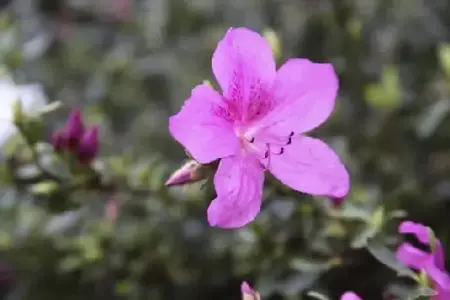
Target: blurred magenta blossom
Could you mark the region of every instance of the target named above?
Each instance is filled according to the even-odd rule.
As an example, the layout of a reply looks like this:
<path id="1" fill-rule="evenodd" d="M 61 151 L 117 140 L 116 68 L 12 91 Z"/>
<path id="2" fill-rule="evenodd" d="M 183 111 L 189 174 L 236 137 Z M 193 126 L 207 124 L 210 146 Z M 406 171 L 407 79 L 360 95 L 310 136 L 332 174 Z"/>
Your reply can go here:
<path id="1" fill-rule="evenodd" d="M 341 297 L 340 300 L 361 300 L 363 299 L 358 296 L 358 295 L 353 292 L 348 292 L 344 293 Z"/>
<path id="2" fill-rule="evenodd" d="M 16 101 L 20 101 L 23 112 L 28 115 L 37 114 L 38 110 L 44 107 L 48 101 L 46 96 L 41 86 L 37 84 L 17 85 L 11 80 L 8 78 L 4 77 L 0 79 L 0 97 L 1 101 L 0 114 L 0 146 L 7 142 L 9 138 L 17 132 L 16 128 L 13 121 L 13 107 Z"/>
<path id="3" fill-rule="evenodd" d="M 190 160 L 182 166 L 177 170 L 173 172 L 169 178 L 165 183 L 166 187 L 167 186 L 181 185 L 198 181 L 204 178 L 204 172 L 202 169 L 204 166 L 193 160 Z"/>
<path id="4" fill-rule="evenodd" d="M 99 147 L 98 142 L 98 126 L 93 126 L 86 128 L 83 120 L 81 111 L 77 108 L 72 110 L 72 111 L 66 123 L 64 128 L 55 130 L 52 139 L 52 144 L 55 150 L 59 152 L 67 150 L 74 153 L 78 161 L 83 164 L 88 164 L 97 156 Z"/>
<path id="5" fill-rule="evenodd" d="M 221 95 L 208 85 L 204 84 L 197 85 L 179 113 L 171 117 L 169 126 L 172 136 L 187 149 L 194 159 L 203 164 L 221 159 L 214 181 L 217 196 L 208 207 L 208 220 L 210 225 L 226 228 L 235 228 L 244 226 L 253 220 L 260 211 L 265 170 L 269 170 L 278 179 L 295 190 L 314 195 L 323 195 L 338 198 L 344 197 L 349 192 L 349 174 L 337 155 L 330 147 L 321 140 L 303 135 L 322 124 L 333 111 L 338 90 L 338 79 L 332 65 L 327 63 L 316 63 L 306 59 L 290 59 L 277 70 L 271 48 L 265 39 L 257 33 L 245 28 L 231 28 L 217 46 L 212 58 L 212 66 L 213 72 L 222 90 Z"/>
<path id="6" fill-rule="evenodd" d="M 415 269 L 424 270 L 428 276 L 432 281 L 432 288 L 434 288 L 437 294 L 429 299 L 436 300 L 446 300 L 450 299 L 450 277 L 445 268 L 444 250 L 440 241 L 433 236 L 429 228 L 421 224 L 408 221 L 403 221 L 399 227 L 399 232 L 405 234 L 413 234 L 423 244 L 430 246 L 431 250 L 431 254 L 417 248 L 408 243 L 404 243 L 400 245 L 397 251 L 397 259 L 404 264 Z"/>
<path id="7" fill-rule="evenodd" d="M 259 293 L 252 289 L 248 283 L 244 281 L 241 285 L 241 290 L 242 300 L 260 300 L 260 296 Z"/>

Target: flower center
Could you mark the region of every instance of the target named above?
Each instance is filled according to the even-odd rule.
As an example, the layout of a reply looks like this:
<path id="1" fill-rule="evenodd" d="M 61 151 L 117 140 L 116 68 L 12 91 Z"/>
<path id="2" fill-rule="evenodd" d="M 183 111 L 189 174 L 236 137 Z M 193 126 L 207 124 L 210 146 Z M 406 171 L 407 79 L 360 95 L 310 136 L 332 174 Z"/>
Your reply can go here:
<path id="1" fill-rule="evenodd" d="M 284 153 L 285 147 L 289 146 L 292 142 L 292 137 L 294 136 L 294 132 L 290 132 L 290 134 L 286 137 L 273 136 L 273 135 L 256 132 L 250 128 L 246 127 L 235 126 L 235 132 L 240 142 L 241 150 L 247 153 L 251 153 L 256 154 L 259 159 L 269 159 L 271 155 L 281 155 Z"/>

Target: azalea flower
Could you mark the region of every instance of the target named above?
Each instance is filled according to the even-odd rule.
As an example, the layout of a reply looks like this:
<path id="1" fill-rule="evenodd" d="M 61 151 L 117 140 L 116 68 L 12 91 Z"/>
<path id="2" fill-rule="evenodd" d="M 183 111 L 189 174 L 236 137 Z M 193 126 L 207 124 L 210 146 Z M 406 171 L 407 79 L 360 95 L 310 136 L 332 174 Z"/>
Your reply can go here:
<path id="1" fill-rule="evenodd" d="M 341 297 L 340 300 L 362 300 L 358 295 L 353 292 L 348 292 L 344 293 Z"/>
<path id="2" fill-rule="evenodd" d="M 261 300 L 260 294 L 256 291 L 252 289 L 248 283 L 244 281 L 241 285 L 241 290 L 242 300 Z"/>
<path id="3" fill-rule="evenodd" d="M 424 270 L 432 282 L 433 287 L 437 294 L 429 299 L 433 300 L 446 300 L 450 299 L 450 277 L 445 268 L 444 250 L 439 240 L 429 236 L 431 231 L 427 226 L 409 221 L 403 221 L 399 227 L 399 233 L 412 234 L 422 243 L 431 247 L 431 253 L 428 253 L 417 248 L 406 242 L 400 245 L 396 254 L 398 260 L 404 264 L 415 269 Z M 434 245 L 430 245 L 431 241 Z"/>
<path id="4" fill-rule="evenodd" d="M 35 113 L 39 109 L 46 105 L 47 99 L 41 86 L 37 84 L 17 85 L 8 78 L 0 78 L 0 100 L 1 98 L 0 107 L 0 145 L 4 145 L 11 136 L 15 134 L 17 130 L 13 123 L 13 105 L 18 100 L 20 101 L 24 113 L 28 115 Z"/>
<path id="5" fill-rule="evenodd" d="M 345 196 L 349 189 L 349 175 L 336 153 L 321 140 L 303 135 L 322 124 L 333 111 L 338 89 L 338 79 L 332 65 L 325 63 L 315 63 L 307 59 L 290 59 L 277 70 L 270 46 L 262 36 L 248 29 L 242 28 L 231 28 L 218 44 L 212 58 L 212 70 L 222 90 L 221 95 L 207 84 L 200 84 L 193 89 L 191 95 L 178 114 L 169 118 L 169 129 L 173 137 L 186 148 L 193 158 L 203 165 L 221 158 L 214 180 L 217 197 L 211 203 L 208 209 L 208 220 L 210 225 L 226 228 L 235 228 L 244 226 L 253 220 L 260 211 L 265 170 L 267 170 L 286 185 L 298 191 L 314 195 L 322 195 L 339 198 Z"/>

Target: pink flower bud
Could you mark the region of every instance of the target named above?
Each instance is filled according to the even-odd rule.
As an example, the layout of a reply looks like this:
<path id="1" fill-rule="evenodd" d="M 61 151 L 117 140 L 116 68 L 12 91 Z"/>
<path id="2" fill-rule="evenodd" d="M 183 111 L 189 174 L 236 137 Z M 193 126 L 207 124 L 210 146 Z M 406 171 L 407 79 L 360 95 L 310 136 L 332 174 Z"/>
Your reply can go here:
<path id="1" fill-rule="evenodd" d="M 241 288 L 242 300 L 260 300 L 260 296 L 258 292 L 254 291 L 246 281 L 244 281 L 243 283 L 242 281 Z"/>
<path id="2" fill-rule="evenodd" d="M 67 136 L 65 131 L 61 129 L 57 129 L 53 134 L 51 142 L 55 151 L 60 152 L 65 150 L 68 146 L 68 141 Z"/>
<path id="3" fill-rule="evenodd" d="M 345 197 L 331 197 L 330 199 L 332 202 L 333 207 L 337 208 L 341 207 L 344 201 L 345 201 Z"/>
<path id="4" fill-rule="evenodd" d="M 82 118 L 81 112 L 78 108 L 74 108 L 76 109 L 73 109 L 66 123 L 65 130 L 67 138 L 68 146 L 69 150 L 75 151 L 77 148 L 80 142 L 80 140 L 83 136 L 85 130 L 84 128 L 84 124 Z"/>
<path id="5" fill-rule="evenodd" d="M 80 140 L 77 151 L 77 155 L 78 161 L 82 164 L 87 164 L 91 163 L 93 159 L 97 156 L 98 152 L 98 127 L 94 126 L 86 130 Z"/>
<path id="6" fill-rule="evenodd" d="M 182 185 L 199 181 L 205 178 L 205 173 L 202 165 L 193 160 L 191 160 L 185 164 L 180 168 L 174 172 L 172 174 L 166 182 L 165 185 L 168 186 L 178 185 Z"/>

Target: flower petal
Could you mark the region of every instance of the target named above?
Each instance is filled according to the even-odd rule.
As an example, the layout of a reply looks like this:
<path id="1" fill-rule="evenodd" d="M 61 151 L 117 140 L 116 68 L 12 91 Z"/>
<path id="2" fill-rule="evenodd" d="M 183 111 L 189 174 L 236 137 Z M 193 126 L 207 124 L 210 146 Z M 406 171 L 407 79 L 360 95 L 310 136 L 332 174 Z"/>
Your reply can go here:
<path id="1" fill-rule="evenodd" d="M 445 268 L 445 260 L 444 253 L 445 251 L 440 241 L 438 239 L 436 242 L 436 248 L 433 256 L 434 260 L 434 262 L 438 268 L 443 269 Z"/>
<path id="2" fill-rule="evenodd" d="M 180 112 L 169 119 L 169 129 L 172 136 L 187 149 L 194 159 L 203 164 L 211 162 L 217 159 L 231 155 L 238 149 L 238 140 L 233 131 L 232 124 L 214 111 L 221 105 L 221 96 L 208 85 L 203 84 L 195 87 L 192 91 L 191 96 L 185 103 Z"/>
<path id="3" fill-rule="evenodd" d="M 430 261 L 432 255 L 421 250 L 413 246 L 408 243 L 402 243 L 398 248 L 396 252 L 396 256 L 398 261 L 405 265 L 419 270 L 424 268 L 426 264 Z"/>
<path id="4" fill-rule="evenodd" d="M 425 270 L 428 275 L 438 286 L 437 292 L 438 292 L 440 297 L 443 297 L 440 299 L 448 299 L 450 298 L 445 298 L 444 295 L 450 295 L 450 276 L 444 271 L 439 268 L 433 263 L 429 263 L 425 266 Z"/>
<path id="5" fill-rule="evenodd" d="M 358 295 L 353 292 L 348 292 L 344 293 L 341 297 L 340 300 L 362 300 Z"/>
<path id="6" fill-rule="evenodd" d="M 404 234 L 412 234 L 422 243 L 428 245 L 429 243 L 429 231 L 428 227 L 422 224 L 413 222 L 411 221 L 403 221 L 399 226 L 398 232 Z"/>
<path id="7" fill-rule="evenodd" d="M 254 219 L 260 210 L 262 196 L 264 177 L 264 172 L 260 162 L 251 156 L 245 155 L 237 155 L 222 159 L 215 175 L 214 182 L 217 194 L 217 198 L 212 201 L 208 209 L 208 221 L 211 226 L 218 226 L 224 228 L 234 228 L 243 227 Z"/>
<path id="8" fill-rule="evenodd" d="M 267 41 L 260 34 L 245 28 L 230 28 L 225 36 L 218 44 L 212 58 L 212 68 L 215 76 L 222 90 L 224 97 L 234 104 L 233 110 L 239 111 L 241 115 L 252 114 L 246 117 L 255 117 L 256 111 L 262 108 L 260 104 L 267 104 L 268 98 L 267 93 L 270 89 L 276 74 L 276 67 L 271 48 Z M 264 112 L 268 109 L 264 107 Z"/>
<path id="9" fill-rule="evenodd" d="M 293 132 L 297 134 L 307 132 L 321 125 L 330 115 L 334 108 L 339 85 L 337 76 L 332 65 L 327 63 L 314 63 L 307 59 L 292 59 L 288 61 L 278 70 L 272 92 L 277 106 L 259 122 L 257 126 L 266 130 L 269 130 L 272 135 L 277 135 L 286 136 Z"/>
<path id="10" fill-rule="evenodd" d="M 268 168 L 272 174 L 285 184 L 298 191 L 315 195 L 323 195 L 335 197 L 343 197 L 348 193 L 350 184 L 349 175 L 346 169 L 335 152 L 329 146 L 319 139 L 303 136 L 296 136 L 291 138 L 291 144 L 285 147 L 282 155 L 271 154 L 267 160 Z"/>

